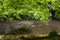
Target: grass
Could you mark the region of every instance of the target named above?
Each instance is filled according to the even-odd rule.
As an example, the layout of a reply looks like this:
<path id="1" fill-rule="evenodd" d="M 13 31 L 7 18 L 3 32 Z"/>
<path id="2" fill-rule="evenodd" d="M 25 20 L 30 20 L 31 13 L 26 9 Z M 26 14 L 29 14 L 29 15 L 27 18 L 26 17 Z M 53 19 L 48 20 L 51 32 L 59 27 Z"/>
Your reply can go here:
<path id="1" fill-rule="evenodd" d="M 16 40 L 20 39 L 25 40 L 60 40 L 60 35 L 55 37 L 49 37 L 48 34 L 43 35 L 39 34 L 33 35 L 29 34 L 25 34 L 23 35 L 0 35 L 0 39 L 2 39 L 6 40 L 4 39 L 9 40 L 13 40 L 11 39 Z"/>

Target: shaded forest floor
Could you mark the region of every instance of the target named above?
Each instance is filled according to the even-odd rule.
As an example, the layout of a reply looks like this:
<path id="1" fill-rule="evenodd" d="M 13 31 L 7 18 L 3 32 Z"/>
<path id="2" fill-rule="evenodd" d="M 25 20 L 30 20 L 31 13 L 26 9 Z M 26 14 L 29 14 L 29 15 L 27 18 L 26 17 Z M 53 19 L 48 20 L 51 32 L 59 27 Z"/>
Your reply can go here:
<path id="1" fill-rule="evenodd" d="M 53 30 L 57 30 L 55 31 L 60 32 L 60 21 L 52 20 L 48 22 L 48 24 L 43 23 L 39 21 L 28 21 L 24 20 L 22 21 L 16 20 L 18 21 L 14 20 L 16 21 L 6 22 L 0 22 L 0 34 L 5 34 L 3 33 L 7 31 L 5 30 L 11 31 L 15 28 L 18 28 L 26 26 L 27 27 L 31 29 L 31 34 L 44 34 L 48 33 Z"/>

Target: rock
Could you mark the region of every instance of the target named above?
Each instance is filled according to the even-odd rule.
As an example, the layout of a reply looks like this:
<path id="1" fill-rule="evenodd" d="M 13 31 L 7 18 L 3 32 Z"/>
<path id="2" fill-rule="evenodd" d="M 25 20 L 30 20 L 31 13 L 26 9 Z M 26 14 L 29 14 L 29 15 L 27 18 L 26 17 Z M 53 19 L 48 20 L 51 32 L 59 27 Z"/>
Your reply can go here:
<path id="1" fill-rule="evenodd" d="M 30 26 L 33 27 L 35 27 L 35 25 Z"/>

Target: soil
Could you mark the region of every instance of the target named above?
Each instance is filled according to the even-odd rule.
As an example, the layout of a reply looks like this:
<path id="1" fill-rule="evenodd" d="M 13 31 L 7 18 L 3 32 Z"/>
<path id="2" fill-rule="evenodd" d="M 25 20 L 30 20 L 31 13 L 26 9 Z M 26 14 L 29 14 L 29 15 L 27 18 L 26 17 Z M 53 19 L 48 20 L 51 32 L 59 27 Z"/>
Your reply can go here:
<path id="1" fill-rule="evenodd" d="M 60 21 L 52 20 L 47 23 L 43 23 L 39 21 L 29 21 L 23 20 L 21 21 L 17 20 L 13 20 L 15 21 L 12 21 L 8 22 L 10 21 L 4 22 L 0 22 L 0 34 L 4 34 L 6 32 L 12 31 L 13 29 L 23 27 L 27 27 L 31 29 L 31 34 L 44 34 L 48 33 L 53 30 L 57 30 L 55 31 L 60 32 Z"/>

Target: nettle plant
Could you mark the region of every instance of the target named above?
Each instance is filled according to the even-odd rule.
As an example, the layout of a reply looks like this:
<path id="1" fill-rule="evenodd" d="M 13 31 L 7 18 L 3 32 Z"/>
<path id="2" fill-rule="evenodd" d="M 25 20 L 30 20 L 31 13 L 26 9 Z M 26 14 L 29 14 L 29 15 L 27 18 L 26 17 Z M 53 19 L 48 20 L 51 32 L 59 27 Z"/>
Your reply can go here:
<path id="1" fill-rule="evenodd" d="M 60 0 L 0 0 L 0 21 L 5 21 L 5 20 L 12 21 L 12 20 L 17 20 L 18 19 L 18 20 L 21 20 L 21 19 L 27 19 L 28 20 L 28 19 L 37 19 L 37 20 L 40 20 L 45 22 L 45 21 L 48 21 L 50 17 L 51 18 L 51 16 L 53 16 L 52 14 L 53 14 L 53 10 L 56 10 L 55 15 L 54 15 L 56 18 L 58 18 L 59 21 L 60 15 L 58 15 L 60 12 L 59 12 L 60 11 Z M 53 10 L 50 9 L 53 9 Z M 57 15 L 58 15 L 58 16 Z"/>

